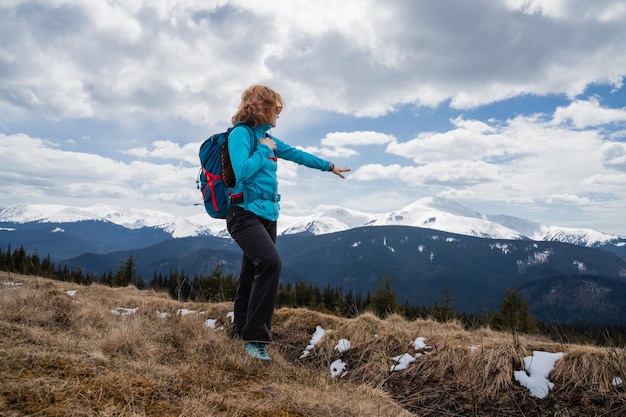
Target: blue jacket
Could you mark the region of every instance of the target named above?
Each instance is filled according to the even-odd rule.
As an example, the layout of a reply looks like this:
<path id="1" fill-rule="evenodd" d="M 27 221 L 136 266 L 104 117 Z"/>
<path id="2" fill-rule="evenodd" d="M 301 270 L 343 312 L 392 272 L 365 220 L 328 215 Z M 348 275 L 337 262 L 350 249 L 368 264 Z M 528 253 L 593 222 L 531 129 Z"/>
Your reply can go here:
<path id="1" fill-rule="evenodd" d="M 279 200 L 277 174 L 277 158 L 286 159 L 305 166 L 325 171 L 330 169 L 331 163 L 308 153 L 295 148 L 270 135 L 277 145 L 273 153 L 267 145 L 259 144 L 259 140 L 265 136 L 271 125 L 266 125 L 251 128 L 255 135 L 253 143 L 248 130 L 243 126 L 236 126 L 229 135 L 228 144 L 229 153 L 236 179 L 236 184 L 232 191 L 233 196 L 243 192 L 244 202 L 240 204 L 234 204 L 244 208 L 267 220 L 277 220 L 279 215 Z"/>

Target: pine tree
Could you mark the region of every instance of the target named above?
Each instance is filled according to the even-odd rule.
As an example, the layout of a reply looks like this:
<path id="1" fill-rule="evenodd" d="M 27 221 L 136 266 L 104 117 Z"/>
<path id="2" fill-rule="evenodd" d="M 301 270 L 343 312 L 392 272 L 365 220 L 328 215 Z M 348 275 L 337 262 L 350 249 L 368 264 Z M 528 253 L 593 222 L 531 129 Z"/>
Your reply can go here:
<path id="1" fill-rule="evenodd" d="M 398 306 L 396 300 L 396 294 L 392 287 L 392 278 L 384 276 L 380 284 L 371 298 L 370 307 L 376 314 L 382 317 L 391 312 L 395 312 Z"/>
<path id="2" fill-rule="evenodd" d="M 127 286 L 131 284 L 136 282 L 136 274 L 135 261 L 133 256 L 131 255 L 125 261 L 121 263 L 119 268 L 113 277 L 112 286 Z"/>
<path id="3" fill-rule="evenodd" d="M 451 304 L 454 299 L 451 295 L 452 291 L 449 286 L 447 280 L 444 288 L 442 291 L 442 295 L 439 299 L 440 304 L 436 303 L 433 309 L 433 315 L 434 319 L 440 322 L 446 322 L 452 319 L 457 315 L 454 309 Z"/>
<path id="4" fill-rule="evenodd" d="M 492 321 L 493 327 L 497 330 L 502 330 L 509 331 L 515 334 L 519 332 L 524 333 L 533 333 L 537 331 L 537 326 L 535 321 L 530 312 L 529 303 L 523 299 L 521 292 L 515 289 L 507 289 L 505 297 L 501 301 L 500 306 L 500 310 L 495 312 L 492 317 Z"/>

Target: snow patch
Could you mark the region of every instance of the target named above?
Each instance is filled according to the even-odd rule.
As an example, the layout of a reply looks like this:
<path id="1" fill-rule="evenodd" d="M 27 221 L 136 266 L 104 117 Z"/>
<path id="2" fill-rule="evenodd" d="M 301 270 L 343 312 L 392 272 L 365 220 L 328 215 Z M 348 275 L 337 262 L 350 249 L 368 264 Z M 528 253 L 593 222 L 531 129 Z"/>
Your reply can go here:
<path id="1" fill-rule="evenodd" d="M 111 310 L 112 313 L 116 315 L 127 316 L 134 314 L 139 310 L 139 307 L 133 308 L 116 307 L 115 309 Z"/>
<path id="2" fill-rule="evenodd" d="M 397 363 L 389 368 L 391 372 L 395 371 L 399 371 L 407 369 L 408 365 L 416 361 L 415 357 L 407 353 L 402 354 L 404 355 L 397 356 L 392 359 Z"/>
<path id="3" fill-rule="evenodd" d="M 310 352 L 325 335 L 328 332 L 319 325 L 318 326 L 317 324 L 316 329 L 311 338 L 309 344 L 305 349 L 302 354 L 299 358 L 302 359 L 306 357 L 310 354 Z"/>
<path id="4" fill-rule="evenodd" d="M 426 349 L 430 348 L 430 347 L 426 345 L 424 337 L 417 337 L 411 344 L 413 348 L 417 351 Z"/>
<path id="5" fill-rule="evenodd" d="M 329 370 L 332 378 L 340 377 L 344 377 L 347 373 L 347 365 L 343 360 L 339 359 L 337 359 L 331 363 Z"/>
<path id="6" fill-rule="evenodd" d="M 550 374 L 554 369 L 556 362 L 563 357 L 564 353 L 554 353 L 539 351 L 534 351 L 532 356 L 528 356 L 524 358 L 525 371 L 514 371 L 514 378 L 523 386 L 529 389 L 532 396 L 542 399 L 546 397 L 550 390 L 554 387 L 554 383 L 550 382 L 548 378 Z"/>
<path id="7" fill-rule="evenodd" d="M 548 249 L 543 250 L 545 251 L 540 252 L 536 252 L 529 256 L 525 261 L 519 260 L 517 262 L 518 268 L 520 271 L 528 267 L 548 263 L 549 258 L 552 254 L 552 250 Z M 536 248 L 538 246 L 532 245 Z"/>
<path id="8" fill-rule="evenodd" d="M 502 253 L 506 255 L 507 254 L 512 253 L 508 244 L 504 243 L 496 242 L 498 243 L 491 244 L 490 247 L 491 250 L 497 249 L 501 250 Z"/>
<path id="9" fill-rule="evenodd" d="M 577 268 L 580 273 L 584 273 L 587 271 L 587 267 L 586 266 L 583 262 L 575 260 L 574 259 L 573 263 Z"/>
<path id="10" fill-rule="evenodd" d="M 159 318 L 164 319 L 171 318 L 172 316 L 170 313 L 166 312 L 160 312 L 158 309 L 156 312 L 156 316 Z"/>
<path id="11" fill-rule="evenodd" d="M 217 319 L 207 319 L 205 322 L 205 327 L 215 330 L 224 330 L 224 327 L 222 326 L 221 325 L 218 329 L 217 326 Z"/>
<path id="12" fill-rule="evenodd" d="M 334 349 L 340 353 L 344 353 L 351 348 L 351 342 L 347 339 L 340 339 Z"/>

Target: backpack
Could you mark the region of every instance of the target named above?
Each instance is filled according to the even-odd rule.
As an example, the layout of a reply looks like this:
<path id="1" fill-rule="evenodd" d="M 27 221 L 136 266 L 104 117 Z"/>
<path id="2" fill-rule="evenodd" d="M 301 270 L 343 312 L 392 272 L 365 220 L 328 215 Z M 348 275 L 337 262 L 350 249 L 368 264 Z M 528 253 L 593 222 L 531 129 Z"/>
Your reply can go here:
<path id="1" fill-rule="evenodd" d="M 228 151 L 228 138 L 234 127 L 230 127 L 226 132 L 217 133 L 211 136 L 202 143 L 199 150 L 199 157 L 201 165 L 196 182 L 197 188 L 201 191 L 205 208 L 208 214 L 214 218 L 225 219 L 230 205 L 230 197 L 229 188 L 235 187 L 235 177 Z M 248 126 L 244 124 L 237 124 L 247 128 L 250 134 L 253 144 L 257 143 L 254 140 L 254 134 Z M 251 151 L 254 151 L 254 144 Z"/>

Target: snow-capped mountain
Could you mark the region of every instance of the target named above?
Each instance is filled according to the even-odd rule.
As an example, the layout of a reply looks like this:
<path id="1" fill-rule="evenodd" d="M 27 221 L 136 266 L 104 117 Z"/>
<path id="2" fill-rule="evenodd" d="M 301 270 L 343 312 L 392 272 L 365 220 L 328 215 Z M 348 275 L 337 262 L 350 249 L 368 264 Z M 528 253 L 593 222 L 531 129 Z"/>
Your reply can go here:
<path id="1" fill-rule="evenodd" d="M 425 197 L 396 211 L 380 214 L 366 213 L 335 206 L 324 206 L 315 214 L 300 217 L 283 215 L 279 223 L 279 234 L 294 234 L 303 233 L 319 235 L 337 232 L 365 226 L 386 226 L 393 225 L 425 228 L 470 236 L 494 239 L 530 239 L 540 241 L 556 241 L 591 247 L 604 245 L 611 242 L 618 246 L 625 246 L 626 238 L 587 229 L 568 228 L 545 225 L 512 216 L 482 214 L 449 200 L 433 197 Z M 228 236 L 224 221 L 211 218 L 203 212 L 192 216 L 184 217 L 149 209 L 127 209 L 101 204 L 85 207 L 40 204 L 11 207 L 0 210 L 0 223 L 71 223 L 83 221 L 99 221 L 108 222 L 130 229 L 153 228 L 159 229 L 176 238 L 210 235 L 220 237 Z"/>
<path id="2" fill-rule="evenodd" d="M 290 234 L 307 233 L 316 235 L 325 234 L 341 231 L 363 226 L 369 224 L 377 219 L 376 215 L 363 213 L 358 211 L 334 206 L 323 206 L 321 211 L 313 215 L 304 217 L 282 216 L 279 224 L 280 234 Z"/>
<path id="3" fill-rule="evenodd" d="M 393 276 L 395 288 L 401 299 L 415 305 L 433 306 L 440 298 L 443 279 L 455 292 L 455 306 L 461 311 L 478 313 L 496 306 L 507 287 L 518 287 L 533 302 L 534 314 L 544 320 L 602 321 L 609 323 L 623 323 L 626 319 L 626 308 L 620 295 L 626 292 L 626 238 L 602 233 L 593 230 L 555 227 L 505 215 L 485 215 L 453 202 L 438 198 L 424 198 L 397 210 L 381 214 L 371 214 L 334 206 L 321 207 L 318 212 L 309 216 L 282 216 L 279 225 L 282 236 L 277 242 L 284 268 L 280 279 L 294 284 L 305 281 L 322 288 L 337 285 L 345 291 L 373 292 L 382 276 Z M 226 239 L 225 221 L 212 219 L 201 208 L 194 216 L 178 216 L 149 209 L 125 209 L 99 204 L 84 208 L 55 205 L 27 205 L 0 210 L 0 250 L 21 248 L 73 270 L 78 269 L 87 275 L 100 275 L 115 271 L 123 260 L 134 257 L 138 275 L 146 279 L 157 273 L 165 275 L 174 271 L 208 275 L 219 262 L 225 273 L 236 274 L 240 268 L 241 252 L 232 239 Z"/>
<path id="4" fill-rule="evenodd" d="M 203 235 L 211 235 L 220 236 L 225 232 L 223 222 L 213 220 L 203 213 L 188 217 L 182 217 L 159 211 L 143 208 L 123 208 L 101 204 L 85 207 L 76 207 L 60 205 L 42 204 L 34 204 L 11 207 L 0 210 L 0 222 L 21 224 L 33 222 L 44 223 L 74 223 L 84 221 L 98 221 L 109 222 L 130 229 L 138 229 L 146 227 L 161 229 L 176 238 Z"/>
<path id="5" fill-rule="evenodd" d="M 374 226 L 389 225 L 401 225 L 433 229 L 470 236 L 501 239 L 524 239 L 524 235 L 515 230 L 487 219 L 481 214 L 456 203 L 440 198 L 428 197 L 419 200 L 397 211 L 391 212 L 379 217 L 368 225 Z"/>
<path id="6" fill-rule="evenodd" d="M 517 231 L 523 235 L 533 240 L 542 241 L 554 241 L 592 247 L 618 241 L 625 238 L 623 237 L 612 235 L 590 229 L 560 227 L 554 226 L 549 226 L 527 220 L 509 216 L 501 215 L 487 215 L 486 218 L 493 222 Z"/>

